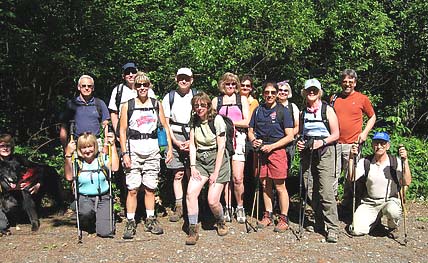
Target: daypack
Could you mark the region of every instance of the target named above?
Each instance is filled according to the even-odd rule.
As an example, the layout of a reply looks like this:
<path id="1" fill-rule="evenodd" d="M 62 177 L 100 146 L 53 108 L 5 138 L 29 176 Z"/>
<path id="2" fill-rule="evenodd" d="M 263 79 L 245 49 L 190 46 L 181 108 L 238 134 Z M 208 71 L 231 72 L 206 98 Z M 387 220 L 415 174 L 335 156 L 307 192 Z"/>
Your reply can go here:
<path id="1" fill-rule="evenodd" d="M 396 183 L 398 191 L 400 191 L 401 186 L 398 180 L 397 173 L 397 166 L 398 166 L 396 157 L 388 153 L 388 157 L 390 162 L 390 167 L 389 165 L 390 171 L 390 173 L 393 180 Z M 363 177 L 362 182 L 366 183 L 369 173 L 370 169 L 371 159 L 372 161 L 374 156 L 373 154 L 369 156 L 368 155 L 365 159 L 364 157 L 364 170 L 365 172 Z"/>
<path id="2" fill-rule="evenodd" d="M 343 93 L 336 93 L 332 95 L 330 101 L 330 106 L 334 108 L 335 101 L 339 98 L 343 98 L 345 97 L 341 94 Z"/>
<path id="3" fill-rule="evenodd" d="M 218 115 L 222 117 L 226 125 L 226 143 L 225 147 L 229 157 L 230 159 L 235 153 L 235 140 L 236 142 L 235 135 L 235 128 L 232 120 L 229 118 L 225 116 L 221 115 Z M 214 119 L 211 120 L 207 122 L 213 134 L 216 135 L 216 132 L 214 123 Z"/>
<path id="4" fill-rule="evenodd" d="M 153 106 L 154 107 L 139 108 L 135 108 L 135 98 L 129 100 L 128 103 L 127 115 L 128 119 L 128 129 L 127 134 L 130 134 L 130 132 L 138 133 L 143 136 L 143 139 L 147 137 L 148 138 L 157 138 L 157 129 L 155 129 L 152 133 L 148 134 L 142 134 L 137 131 L 136 131 L 129 129 L 129 121 L 132 115 L 135 110 L 146 111 L 155 110 L 157 115 L 157 128 L 163 128 L 161 122 L 160 124 L 159 111 L 159 102 L 154 98 L 150 98 L 151 102 Z"/>
<path id="5" fill-rule="evenodd" d="M 106 166 L 103 156 L 100 154 L 99 153 L 97 157 L 98 169 L 86 169 L 88 170 L 83 169 L 83 163 L 81 159 L 79 158 L 76 159 L 77 163 L 77 176 L 79 176 L 81 172 L 91 172 L 90 177 L 91 177 L 91 181 L 92 185 L 94 183 L 92 175 L 92 173 L 94 173 L 98 176 L 100 171 L 102 172 L 107 180 L 111 180 L 110 179 L 108 175 L 108 169 Z M 98 187 L 97 191 L 98 189 L 99 194 L 101 194 L 101 189 Z"/>
<path id="6" fill-rule="evenodd" d="M 175 94 L 178 91 L 174 90 L 171 90 L 169 93 L 169 100 L 170 110 L 172 110 L 172 107 L 174 102 Z M 194 96 L 199 92 L 194 88 L 191 89 L 192 92 L 192 96 Z"/>
<path id="7" fill-rule="evenodd" d="M 305 119 L 305 115 L 307 112 L 307 108 L 305 107 L 302 111 L 300 122 L 300 127 L 303 128 L 304 123 L 307 122 L 323 122 L 325 126 L 329 133 L 331 132 L 330 129 L 329 122 L 327 116 L 327 106 L 328 106 L 327 102 L 323 101 L 322 100 L 321 111 L 321 116 L 322 120 L 309 120 Z M 299 129 L 302 130 L 304 129 Z"/>
<path id="8" fill-rule="evenodd" d="M 237 105 L 240 110 L 242 114 L 242 108 L 241 95 L 239 94 L 235 94 L 236 98 L 236 104 L 225 104 L 223 105 L 223 95 L 219 95 L 217 98 L 217 112 L 218 114 L 222 106 L 226 106 L 226 117 L 228 114 L 228 106 L 233 106 Z"/>
<path id="9" fill-rule="evenodd" d="M 290 113 L 292 118 L 291 117 L 293 126 L 294 128 L 295 123 L 294 117 L 294 113 L 293 104 L 288 100 L 287 100 L 288 106 L 289 107 L 287 107 Z M 277 113 L 278 115 L 278 112 Z M 283 114 L 282 115 L 283 117 Z"/>

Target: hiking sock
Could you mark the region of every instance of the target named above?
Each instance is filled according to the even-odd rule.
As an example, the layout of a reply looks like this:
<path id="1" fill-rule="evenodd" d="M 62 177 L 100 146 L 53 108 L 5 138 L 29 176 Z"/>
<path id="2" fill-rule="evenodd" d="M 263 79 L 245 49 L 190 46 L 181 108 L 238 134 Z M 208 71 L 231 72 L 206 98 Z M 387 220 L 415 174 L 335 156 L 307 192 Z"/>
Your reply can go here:
<path id="1" fill-rule="evenodd" d="M 189 224 L 192 225 L 196 225 L 198 222 L 198 216 L 197 214 L 195 215 L 188 215 Z"/>
<path id="2" fill-rule="evenodd" d="M 175 203 L 176 208 L 178 206 L 182 206 L 183 197 L 182 199 L 182 197 L 180 198 L 176 198 Z"/>
<path id="3" fill-rule="evenodd" d="M 241 205 L 237 205 L 237 210 L 240 209 L 245 208 Z"/>
<path id="4" fill-rule="evenodd" d="M 218 214 L 214 214 L 214 216 L 217 222 L 218 221 L 223 221 L 224 219 L 224 214 L 223 209 L 220 209 L 219 213 Z"/>
<path id="5" fill-rule="evenodd" d="M 155 213 L 154 212 L 156 211 L 152 210 L 147 210 L 146 208 L 146 212 L 147 218 L 152 217 L 154 217 Z"/>
<path id="6" fill-rule="evenodd" d="M 126 215 L 128 220 L 134 220 L 135 216 L 135 213 L 127 213 Z"/>

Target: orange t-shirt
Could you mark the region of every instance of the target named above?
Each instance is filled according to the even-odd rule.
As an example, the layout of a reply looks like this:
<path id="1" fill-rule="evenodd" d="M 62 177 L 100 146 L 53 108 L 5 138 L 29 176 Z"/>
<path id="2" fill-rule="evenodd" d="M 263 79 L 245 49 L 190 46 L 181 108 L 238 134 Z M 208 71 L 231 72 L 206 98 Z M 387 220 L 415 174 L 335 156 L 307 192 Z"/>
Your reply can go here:
<path id="1" fill-rule="evenodd" d="M 344 143 L 349 144 L 354 142 L 358 140 L 358 135 L 362 132 L 363 122 L 363 113 L 370 118 L 375 114 L 373 107 L 370 101 L 367 96 L 359 92 L 356 91 L 348 96 L 343 98 L 339 96 L 336 100 L 334 104 L 334 108 L 338 118 L 340 135 L 339 138 L 339 143 Z"/>

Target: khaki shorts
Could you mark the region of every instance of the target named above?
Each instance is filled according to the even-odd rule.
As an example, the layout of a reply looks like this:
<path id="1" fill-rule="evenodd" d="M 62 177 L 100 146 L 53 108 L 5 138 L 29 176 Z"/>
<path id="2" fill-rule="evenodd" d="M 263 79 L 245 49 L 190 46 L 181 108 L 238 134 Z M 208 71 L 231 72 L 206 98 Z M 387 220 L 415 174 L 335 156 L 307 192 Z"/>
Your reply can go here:
<path id="1" fill-rule="evenodd" d="M 166 165 L 168 169 L 172 169 L 175 170 L 180 169 L 184 169 L 185 163 L 188 159 L 189 155 L 189 152 L 185 152 L 180 150 L 176 145 L 173 145 L 173 149 L 172 150 L 173 156 L 172 160 L 168 163 Z M 178 141 L 182 141 L 182 142 L 186 141 L 184 136 L 180 133 L 175 133 L 174 131 L 174 135 Z"/>
<path id="2" fill-rule="evenodd" d="M 202 176 L 209 177 L 214 171 L 217 154 L 217 149 L 210 150 L 199 152 L 198 150 L 196 157 L 196 167 Z M 231 173 L 230 170 L 230 159 L 225 153 L 223 160 L 216 183 L 222 183 L 229 182 Z"/>
<path id="3" fill-rule="evenodd" d="M 128 190 L 134 190 L 140 188 L 141 184 L 152 190 L 156 188 L 158 184 L 158 177 L 160 170 L 160 162 L 161 156 L 158 151 L 148 155 L 139 155 L 135 153 L 131 153 L 130 157 L 131 159 L 131 168 L 125 170 L 126 176 L 126 184 Z"/>

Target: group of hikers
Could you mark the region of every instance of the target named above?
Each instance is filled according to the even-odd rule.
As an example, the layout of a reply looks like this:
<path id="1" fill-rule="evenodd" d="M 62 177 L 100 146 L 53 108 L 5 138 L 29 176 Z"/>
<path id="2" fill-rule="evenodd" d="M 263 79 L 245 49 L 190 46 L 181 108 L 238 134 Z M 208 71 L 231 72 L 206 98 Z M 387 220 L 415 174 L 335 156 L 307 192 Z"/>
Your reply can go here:
<path id="1" fill-rule="evenodd" d="M 194 246 L 199 238 L 199 198 L 207 184 L 207 203 L 212 213 L 218 236 L 228 235 L 228 223 L 235 219 L 240 224 L 247 223 L 248 212 L 244 208 L 244 171 L 250 171 L 250 176 L 261 185 L 264 212 L 257 224 L 257 228 L 273 227 L 273 231 L 281 233 L 289 229 L 288 213 L 290 201 L 286 182 L 296 150 L 300 153 L 299 186 L 301 205 L 299 216 L 299 227 L 322 234 L 330 244 L 338 242 L 339 222 L 337 200 L 339 179 L 343 173 L 346 177 L 341 208 L 354 216 L 349 230 L 352 235 L 367 235 L 380 221 L 382 215 L 387 217 L 388 230 L 392 233 L 397 230 L 403 209 L 403 189 L 410 184 L 411 178 L 406 149 L 400 146 L 399 156 L 389 155 L 390 137 L 386 132 L 375 132 L 372 141 L 373 155 L 361 158 L 361 149 L 376 121 L 376 116 L 369 98 L 356 90 L 357 72 L 346 68 L 340 75 L 342 91 L 330 97 L 329 103 L 322 100 L 323 92 L 321 83 L 316 79 L 307 79 L 301 92 L 304 102 L 302 110 L 288 100 L 293 96 L 289 81 L 265 81 L 262 86 L 263 103 L 258 101 L 254 93 L 255 88 L 252 78 L 246 75 L 240 78 L 232 73 L 225 73 L 218 82 L 220 95 L 211 99 L 207 94 L 192 87 L 194 79 L 191 68 L 179 68 L 175 76 L 177 88 L 168 92 L 161 101 L 157 100 L 149 77 L 130 61 L 123 66 L 123 82 L 113 89 L 108 107 L 101 99 L 94 97 L 95 81 L 90 75 L 81 75 L 77 87 L 80 95 L 68 101 L 60 130 L 60 138 L 64 148 L 64 177 L 73 183 L 79 238 L 82 230 L 104 237 L 113 237 L 115 232 L 111 179 L 113 173 L 124 174 L 126 189 L 126 220 L 123 239 L 132 239 L 136 233 L 136 214 L 138 195 L 143 193 L 145 211 L 144 230 L 153 234 L 164 234 L 155 212 L 155 200 L 162 158 L 172 172 L 175 207 L 169 217 L 169 222 L 177 222 L 187 214 L 188 229 L 185 244 Z M 0 136 L 0 161 L 6 161 L 13 153 L 13 144 Z M 0 211 L 0 230 L 4 233 L 8 230 L 7 211 Z M 314 222 L 308 220 L 305 214 L 306 204 L 310 205 L 314 213 Z M 275 205 L 279 205 L 279 214 L 274 215 Z"/>

